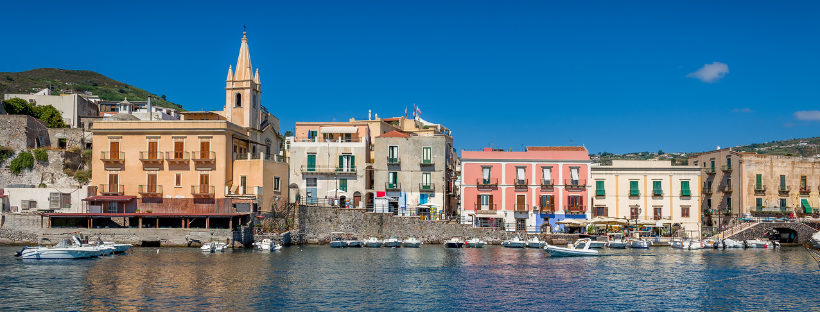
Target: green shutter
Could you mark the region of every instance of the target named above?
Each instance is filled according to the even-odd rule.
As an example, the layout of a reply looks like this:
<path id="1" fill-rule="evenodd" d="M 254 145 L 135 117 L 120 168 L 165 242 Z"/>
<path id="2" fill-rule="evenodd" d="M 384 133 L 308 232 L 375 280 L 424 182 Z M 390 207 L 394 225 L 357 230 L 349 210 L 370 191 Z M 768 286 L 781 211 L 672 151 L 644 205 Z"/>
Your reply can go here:
<path id="1" fill-rule="evenodd" d="M 785 175 L 781 175 L 780 178 L 780 182 L 781 190 L 784 190 L 785 188 L 786 183 L 785 180 Z"/>
<path id="2" fill-rule="evenodd" d="M 343 191 L 347 191 L 347 179 L 340 179 L 339 182 L 339 189 Z"/>
<path id="3" fill-rule="evenodd" d="M 762 174 L 756 174 L 756 185 L 755 189 L 759 190 L 762 189 Z"/>
<path id="4" fill-rule="evenodd" d="M 352 171 L 355 171 L 356 166 L 355 165 L 355 155 L 351 155 L 350 158 L 350 167 Z"/>
<path id="5" fill-rule="evenodd" d="M 762 208 L 763 204 L 762 198 L 756 198 L 756 208 Z"/>
<path id="6" fill-rule="evenodd" d="M 604 196 L 605 194 L 604 181 L 596 181 L 596 196 Z"/>
<path id="7" fill-rule="evenodd" d="M 638 181 L 630 181 L 630 196 L 640 196 L 639 186 Z"/>
<path id="8" fill-rule="evenodd" d="M 654 195 L 662 195 L 663 193 L 661 186 L 662 186 L 662 181 L 653 181 L 653 187 Z"/>
<path id="9" fill-rule="evenodd" d="M 691 196 L 689 181 L 681 181 L 681 187 L 682 191 L 681 192 L 681 196 Z"/>
<path id="10" fill-rule="evenodd" d="M 339 157 L 338 166 L 336 171 L 343 171 L 344 165 L 343 167 L 344 161 L 344 156 L 342 155 L 337 156 Z"/>
<path id="11" fill-rule="evenodd" d="M 801 202 L 802 206 L 804 209 L 805 213 L 812 213 L 812 209 L 810 205 L 809 204 L 807 199 L 802 199 Z"/>
<path id="12" fill-rule="evenodd" d="M 306 171 L 315 171 L 315 161 L 316 155 L 314 154 L 310 154 L 308 155 L 307 156 L 307 164 L 308 170 Z"/>

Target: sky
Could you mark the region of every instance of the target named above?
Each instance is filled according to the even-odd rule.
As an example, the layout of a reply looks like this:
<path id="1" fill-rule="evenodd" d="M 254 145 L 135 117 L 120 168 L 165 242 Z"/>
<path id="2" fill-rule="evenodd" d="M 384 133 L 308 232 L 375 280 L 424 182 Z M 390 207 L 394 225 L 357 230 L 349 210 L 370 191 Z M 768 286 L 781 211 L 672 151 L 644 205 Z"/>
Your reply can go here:
<path id="1" fill-rule="evenodd" d="M 3 4 L 7 12 L 21 12 L 16 17 L 7 15 L 3 33 L 7 44 L 0 51 L 0 71 L 14 72 L 46 67 L 94 71 L 167 98 L 189 110 L 221 110 L 225 100 L 224 81 L 230 64 L 235 66 L 244 25 L 247 29 L 253 67 L 259 69 L 262 86 L 262 104 L 280 119 L 281 133 L 292 129 L 295 122 L 366 119 L 369 110 L 383 118 L 403 115 L 417 104 L 423 119 L 451 128 L 457 150 L 490 147 L 519 149 L 523 146 L 584 145 L 591 153 L 644 151 L 691 152 L 784 139 L 816 136 L 820 127 L 820 57 L 820 18 L 820 2 L 706 1 L 296 1 L 191 2 L 173 1 L 117 2 L 81 2 L 15 1 Z"/>

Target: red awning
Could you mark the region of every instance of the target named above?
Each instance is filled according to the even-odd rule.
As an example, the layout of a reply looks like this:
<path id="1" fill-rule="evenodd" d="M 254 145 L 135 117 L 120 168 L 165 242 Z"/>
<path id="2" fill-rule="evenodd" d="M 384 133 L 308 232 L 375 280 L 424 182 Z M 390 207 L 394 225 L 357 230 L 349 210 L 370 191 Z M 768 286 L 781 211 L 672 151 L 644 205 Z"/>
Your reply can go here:
<path id="1" fill-rule="evenodd" d="M 83 199 L 83 201 L 109 201 L 122 202 L 126 202 L 136 198 L 135 196 L 93 196 Z"/>

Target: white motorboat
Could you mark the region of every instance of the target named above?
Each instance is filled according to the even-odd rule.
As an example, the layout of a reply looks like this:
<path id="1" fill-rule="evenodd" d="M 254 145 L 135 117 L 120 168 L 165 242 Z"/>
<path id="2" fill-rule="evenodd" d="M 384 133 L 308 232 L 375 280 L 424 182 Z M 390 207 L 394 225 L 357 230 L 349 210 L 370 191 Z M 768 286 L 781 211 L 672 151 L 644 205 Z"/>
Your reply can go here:
<path id="1" fill-rule="evenodd" d="M 418 248 L 423 244 L 421 241 L 414 237 L 409 237 L 402 242 L 403 247 L 410 248 Z"/>
<path id="2" fill-rule="evenodd" d="M 605 247 L 607 243 L 606 241 L 601 241 L 593 240 L 589 239 L 591 240 L 587 243 L 590 245 L 590 248 L 596 248 L 598 249 L 603 248 Z"/>
<path id="3" fill-rule="evenodd" d="M 611 233 L 607 234 L 607 247 L 610 248 L 624 249 L 627 247 L 628 241 L 624 239 L 622 234 L 618 233 Z"/>
<path id="4" fill-rule="evenodd" d="M 99 257 L 105 252 L 104 250 L 96 247 L 82 247 L 76 240 L 73 245 L 69 240 L 62 240 L 55 246 L 50 248 L 41 246 L 33 247 L 23 247 L 25 248 L 16 254 L 23 259 L 77 259 Z"/>
<path id="5" fill-rule="evenodd" d="M 274 251 L 279 250 L 283 247 L 276 242 L 270 239 L 264 238 L 261 242 L 257 242 L 253 243 L 257 248 L 258 250 L 269 251 Z"/>
<path id="6" fill-rule="evenodd" d="M 381 241 L 374 237 L 371 237 L 364 241 L 364 243 L 365 247 L 372 248 L 378 248 L 382 247 L 382 241 Z"/>
<path id="7" fill-rule="evenodd" d="M 810 239 L 810 240 L 814 245 L 814 247 L 819 248 L 820 248 L 820 231 L 818 231 L 818 232 L 812 235 Z"/>
<path id="8" fill-rule="evenodd" d="M 562 247 L 547 245 L 543 248 L 553 257 L 562 257 L 585 256 L 598 256 L 599 252 L 595 250 L 590 249 L 589 239 L 587 238 L 577 240 L 574 244 L 570 244 L 566 247 Z"/>
<path id="9" fill-rule="evenodd" d="M 508 248 L 523 248 L 526 246 L 526 242 L 522 240 L 517 236 L 516 236 L 511 239 L 506 241 L 502 241 L 502 246 Z"/>
<path id="10" fill-rule="evenodd" d="M 347 246 L 346 242 L 342 240 L 342 236 L 345 234 L 342 232 L 331 232 L 330 247 L 335 248 L 340 248 L 345 247 Z"/>
<path id="11" fill-rule="evenodd" d="M 133 246 L 130 244 L 122 244 L 111 242 L 106 242 L 102 243 L 106 246 L 109 246 L 115 248 L 114 253 L 117 254 L 124 253 L 128 251 Z"/>
<path id="12" fill-rule="evenodd" d="M 706 248 L 711 248 L 716 249 L 720 247 L 720 241 L 717 239 L 707 238 L 709 239 L 704 240 L 703 243 L 703 247 Z"/>
<path id="13" fill-rule="evenodd" d="M 396 236 L 392 236 L 389 238 L 384 240 L 383 245 L 386 248 L 400 248 L 402 244 L 402 243 Z"/>
<path id="14" fill-rule="evenodd" d="M 216 242 L 211 242 L 209 243 L 204 245 L 199 249 L 204 252 L 212 252 L 210 253 L 217 252 L 223 252 L 227 249 L 227 245 L 226 243 Z"/>
<path id="15" fill-rule="evenodd" d="M 483 247 L 486 242 L 483 241 L 477 238 L 474 238 L 470 239 L 465 242 L 465 246 L 468 248 L 483 248 Z"/>
<path id="16" fill-rule="evenodd" d="M 645 239 L 637 238 L 631 238 L 633 239 L 629 239 L 629 246 L 630 248 L 641 249 L 647 249 L 651 246 L 651 242 Z"/>
<path id="17" fill-rule="evenodd" d="M 683 239 L 679 238 L 675 237 L 677 238 L 672 238 L 669 243 L 670 247 L 674 249 L 684 249 L 684 243 Z"/>
<path id="18" fill-rule="evenodd" d="M 725 239 L 721 242 L 723 243 L 723 248 L 743 248 L 745 247 L 744 242 L 739 241 L 732 239 Z"/>
<path id="19" fill-rule="evenodd" d="M 526 247 L 531 248 L 542 248 L 546 245 L 546 241 L 540 241 L 539 237 L 535 236 L 533 236 L 526 241 Z"/>
<path id="20" fill-rule="evenodd" d="M 746 248 L 776 248 L 780 247 L 780 246 L 779 242 L 775 241 L 764 240 L 758 239 L 751 239 L 753 240 L 748 240 L 744 241 Z"/>
<path id="21" fill-rule="evenodd" d="M 457 237 L 454 237 L 444 242 L 444 244 L 443 244 L 445 248 L 460 248 L 464 245 L 464 241 Z"/>
<path id="22" fill-rule="evenodd" d="M 364 245 L 364 244 L 361 240 L 355 239 L 350 239 L 345 241 L 346 247 L 363 247 Z"/>
<path id="23" fill-rule="evenodd" d="M 704 245 L 702 241 L 694 239 L 691 239 L 684 242 L 686 243 L 685 246 L 690 250 L 696 250 L 703 249 L 704 247 Z"/>

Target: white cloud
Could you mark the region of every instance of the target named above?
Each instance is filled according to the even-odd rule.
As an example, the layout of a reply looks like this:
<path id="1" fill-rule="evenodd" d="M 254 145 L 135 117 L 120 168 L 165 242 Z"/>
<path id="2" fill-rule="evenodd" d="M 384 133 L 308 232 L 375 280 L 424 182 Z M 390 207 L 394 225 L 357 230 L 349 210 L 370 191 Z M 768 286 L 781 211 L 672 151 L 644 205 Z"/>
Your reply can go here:
<path id="1" fill-rule="evenodd" d="M 696 78 L 704 82 L 711 83 L 716 82 L 725 76 L 725 74 L 729 72 L 729 69 L 727 64 L 719 62 L 714 62 L 711 64 L 706 64 L 701 68 L 694 72 L 688 74 L 686 77 L 692 78 Z"/>
<path id="2" fill-rule="evenodd" d="M 749 108 L 744 108 L 740 109 L 736 108 L 732 110 L 732 112 L 739 113 L 750 113 L 753 111 Z"/>
<path id="3" fill-rule="evenodd" d="M 809 121 L 820 121 L 820 111 L 816 110 L 811 110 L 813 111 L 799 111 L 794 113 L 794 117 L 798 120 Z"/>

